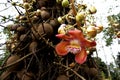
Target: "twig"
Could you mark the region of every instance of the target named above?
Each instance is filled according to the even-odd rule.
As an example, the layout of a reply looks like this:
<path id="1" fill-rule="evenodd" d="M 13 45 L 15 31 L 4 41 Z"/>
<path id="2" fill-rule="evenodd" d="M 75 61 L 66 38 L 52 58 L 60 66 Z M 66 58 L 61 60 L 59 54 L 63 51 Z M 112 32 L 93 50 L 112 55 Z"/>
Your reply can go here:
<path id="1" fill-rule="evenodd" d="M 4 11 L 10 8 L 11 7 L 13 6 L 8 6 L 10 7 L 5 8 L 2 10 L 0 10 L 0 12 Z"/>
<path id="2" fill-rule="evenodd" d="M 0 24 L 0 26 L 4 28 L 6 26 L 4 26 Z"/>
<path id="3" fill-rule="evenodd" d="M 53 62 L 54 64 L 59 65 L 69 70 L 70 70 L 76 75 L 83 80 L 87 80 L 86 79 L 75 71 L 69 67 L 59 63 L 55 62 Z"/>
<path id="4" fill-rule="evenodd" d="M 37 32 L 39 31 L 37 31 L 32 22 L 30 19 L 29 13 L 28 10 L 26 10 L 27 18 L 33 28 L 33 30 L 37 33 L 39 34 L 38 35 L 41 37 L 38 39 L 43 39 L 41 40 L 45 41 L 46 44 L 53 48 L 55 47 L 52 45 L 51 46 L 51 42 L 50 44 L 40 33 Z M 31 29 L 31 32 L 35 35 L 33 31 Z"/>
<path id="5" fill-rule="evenodd" d="M 73 15 L 76 16 L 77 14 L 77 12 L 75 8 L 74 3 L 75 0 L 70 0 L 72 11 L 73 9 Z M 79 21 L 76 21 L 77 25 L 77 28 L 81 30 L 82 32 L 82 30 L 81 27 L 80 29 L 81 25 Z"/>
<path id="6" fill-rule="evenodd" d="M 31 53 L 29 53 L 23 57 L 19 59 L 14 62 L 3 67 L 0 67 L 0 70 L 2 70 L 12 66 L 17 63 L 25 59 L 31 55 L 33 55 L 32 51 Z M 41 49 L 37 50 L 35 51 L 37 52 L 41 50 Z"/>

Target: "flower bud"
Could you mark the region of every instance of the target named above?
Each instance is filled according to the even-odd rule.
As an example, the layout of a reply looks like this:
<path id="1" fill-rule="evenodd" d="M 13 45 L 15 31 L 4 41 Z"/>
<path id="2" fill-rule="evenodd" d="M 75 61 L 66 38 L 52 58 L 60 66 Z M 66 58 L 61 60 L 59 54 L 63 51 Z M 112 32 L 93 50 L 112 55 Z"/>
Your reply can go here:
<path id="1" fill-rule="evenodd" d="M 97 12 L 97 9 L 93 6 L 92 5 L 89 9 L 89 11 L 92 15 L 93 14 Z"/>
<path id="2" fill-rule="evenodd" d="M 103 30 L 103 26 L 101 25 L 99 25 L 95 28 L 97 29 L 97 33 L 99 33 Z"/>
<path id="3" fill-rule="evenodd" d="M 61 34 L 65 34 L 67 32 L 65 30 L 66 24 L 61 24 L 59 28 L 58 29 L 58 33 Z"/>
<path id="4" fill-rule="evenodd" d="M 23 5 L 25 9 L 29 9 L 30 7 L 29 3 L 25 2 L 27 3 L 24 3 Z"/>
<path id="5" fill-rule="evenodd" d="M 61 18 L 63 17 L 58 17 L 58 19 L 57 19 L 59 23 L 63 23 L 65 21 Z"/>
<path id="6" fill-rule="evenodd" d="M 77 13 L 76 17 L 75 15 L 76 21 L 81 21 L 85 19 L 85 14 L 82 12 L 78 13 Z"/>
<path id="7" fill-rule="evenodd" d="M 89 26 L 86 31 L 87 31 L 87 35 L 90 37 L 92 37 L 92 38 L 96 36 L 97 32 L 97 28 L 96 30 L 95 26 Z"/>
<path id="8" fill-rule="evenodd" d="M 69 5 L 69 1 L 67 0 L 63 0 L 62 3 L 63 8 L 64 7 L 68 7 Z"/>

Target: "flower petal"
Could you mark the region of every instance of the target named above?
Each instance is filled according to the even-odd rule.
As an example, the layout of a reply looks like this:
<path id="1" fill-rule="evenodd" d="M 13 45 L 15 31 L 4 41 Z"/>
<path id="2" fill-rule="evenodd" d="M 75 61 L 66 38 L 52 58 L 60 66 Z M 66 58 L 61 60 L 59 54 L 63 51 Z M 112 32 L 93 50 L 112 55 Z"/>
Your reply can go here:
<path id="1" fill-rule="evenodd" d="M 83 34 L 80 30 L 76 29 L 77 30 L 73 30 L 69 31 L 69 34 L 73 36 L 80 41 L 82 45 L 80 46 L 91 47 L 96 46 L 96 42 L 94 41 L 87 40 L 85 39 Z"/>
<path id="2" fill-rule="evenodd" d="M 73 30 L 70 30 L 68 33 L 73 36 L 75 37 L 73 38 L 80 39 L 78 40 L 84 39 L 83 33 L 79 30 L 77 29 Z"/>
<path id="3" fill-rule="evenodd" d="M 68 54 L 68 50 L 67 52 L 66 48 L 69 44 L 69 42 L 65 41 L 61 41 L 60 43 L 56 45 L 55 49 L 56 49 L 57 54 L 63 56 Z"/>
<path id="4" fill-rule="evenodd" d="M 82 64 L 86 61 L 87 55 L 87 54 L 84 48 L 81 48 L 83 49 L 79 52 L 81 53 L 76 54 L 75 57 L 75 61 L 80 64 Z"/>
<path id="5" fill-rule="evenodd" d="M 55 36 L 61 39 L 68 40 L 69 40 L 73 37 L 72 36 L 65 34 L 58 34 Z"/>
<path id="6" fill-rule="evenodd" d="M 96 46 L 96 42 L 94 41 L 84 40 L 84 45 L 86 45 L 86 47 L 91 47 Z"/>

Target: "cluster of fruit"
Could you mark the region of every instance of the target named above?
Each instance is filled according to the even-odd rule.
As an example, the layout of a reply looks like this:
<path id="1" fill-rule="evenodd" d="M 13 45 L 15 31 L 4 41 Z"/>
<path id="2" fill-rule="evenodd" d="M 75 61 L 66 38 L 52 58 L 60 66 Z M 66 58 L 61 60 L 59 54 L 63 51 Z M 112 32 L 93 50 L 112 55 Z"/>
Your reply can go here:
<path id="1" fill-rule="evenodd" d="M 58 57 L 55 52 L 54 47 L 60 40 L 54 36 L 57 34 L 67 34 L 68 31 L 72 29 L 76 29 L 81 30 L 85 37 L 89 38 L 89 39 L 93 38 L 99 33 L 103 30 L 103 26 L 94 24 L 93 23 L 90 19 L 92 15 L 96 13 L 97 11 L 95 7 L 93 6 L 89 7 L 88 8 L 86 4 L 75 4 L 75 0 L 23 0 L 23 4 L 14 3 L 16 2 L 11 2 L 13 6 L 18 6 L 24 9 L 25 11 L 24 13 L 18 11 L 19 13 L 15 20 L 15 24 L 9 25 L 8 28 L 13 36 L 6 43 L 7 50 L 9 50 L 10 54 L 10 55 L 3 65 L 2 64 L 3 69 L 7 68 L 5 72 L 1 75 L 0 79 L 5 80 L 40 80 L 56 80 L 56 76 L 57 76 L 66 72 L 66 69 L 60 69 L 62 68 L 57 66 L 52 62 L 57 62 L 64 63 L 66 59 L 70 62 L 68 64 L 75 60 L 71 56 L 71 54 L 67 56 L 71 57 L 69 59 L 65 58 Z M 58 72 L 61 71 L 60 73 Z M 74 78 L 76 77 L 75 75 Z"/>

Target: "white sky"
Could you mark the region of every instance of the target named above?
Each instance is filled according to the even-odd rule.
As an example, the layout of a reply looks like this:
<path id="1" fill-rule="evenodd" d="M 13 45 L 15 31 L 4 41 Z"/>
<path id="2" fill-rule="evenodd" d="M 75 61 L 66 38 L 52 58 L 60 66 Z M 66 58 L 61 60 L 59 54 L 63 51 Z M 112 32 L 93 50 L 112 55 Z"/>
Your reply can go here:
<path id="1" fill-rule="evenodd" d="M 85 1 L 82 3 L 88 4 L 88 6 L 93 5 L 97 8 L 97 14 L 96 12 L 95 17 L 97 17 L 97 21 L 95 22 L 100 23 L 101 23 L 105 26 L 107 26 L 107 19 L 106 17 L 111 14 L 112 16 L 112 14 L 116 14 L 120 12 L 120 7 L 119 3 L 120 5 L 120 0 L 117 1 L 113 0 L 78 0 L 78 2 Z M 114 40 L 114 44 L 112 46 L 110 50 L 110 47 L 106 47 L 104 44 L 106 43 L 101 39 L 102 37 L 102 33 L 100 34 L 98 34 L 97 39 L 98 37 L 97 45 L 97 49 L 99 57 L 101 57 L 103 61 L 107 62 L 106 61 L 106 59 L 108 63 L 113 62 L 113 59 L 111 55 L 112 54 L 116 55 L 118 52 L 119 50 L 120 52 L 120 43 L 118 46 L 118 40 Z M 0 12 L 0 15 L 4 15 L 7 16 L 9 14 L 13 16 L 16 16 L 18 14 L 14 7 L 12 7 L 4 11 Z M 3 38 L 0 40 L 0 44 L 1 43 L 5 42 L 5 37 L 4 35 L 0 35 L 0 38 Z M 0 11 L 4 9 L 5 7 L 5 5 L 1 4 L 0 5 Z M 8 1 L 6 0 L 0 0 L 0 3 L 5 3 Z M 18 0 L 14 0 L 12 1 L 16 1 Z M 21 1 L 23 0 L 19 0 L 17 1 Z M 11 5 L 7 5 L 7 7 L 9 6 Z M 111 10 L 109 9 L 112 8 Z M 119 7 L 116 7 L 117 6 Z"/>
<path id="2" fill-rule="evenodd" d="M 96 23 L 102 23 L 105 28 L 107 26 L 106 22 L 107 24 L 107 16 L 109 15 L 116 14 L 120 13 L 120 0 L 117 1 L 113 0 L 79 0 L 80 2 L 83 1 L 83 3 L 90 5 L 88 6 L 92 5 L 96 7 L 97 9 L 97 14 L 96 12 L 95 16 L 97 19 Z M 102 60 L 106 62 L 107 60 L 107 63 L 113 62 L 114 64 L 113 56 L 112 58 L 111 54 L 115 55 L 115 58 L 118 52 L 119 50 L 120 52 L 120 44 L 118 44 L 118 40 L 116 39 L 114 40 L 114 44 L 112 46 L 108 47 L 105 46 L 105 41 L 102 40 L 102 38 L 103 34 L 101 33 L 102 34 L 98 34 L 97 37 L 98 41 L 97 42 L 97 46 L 98 56 L 102 58 Z"/>

